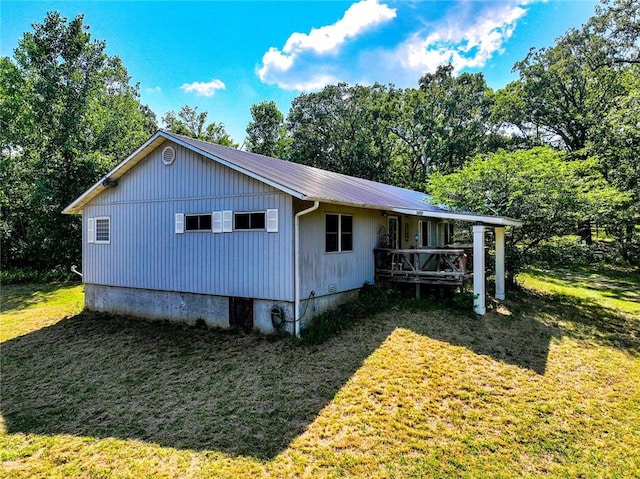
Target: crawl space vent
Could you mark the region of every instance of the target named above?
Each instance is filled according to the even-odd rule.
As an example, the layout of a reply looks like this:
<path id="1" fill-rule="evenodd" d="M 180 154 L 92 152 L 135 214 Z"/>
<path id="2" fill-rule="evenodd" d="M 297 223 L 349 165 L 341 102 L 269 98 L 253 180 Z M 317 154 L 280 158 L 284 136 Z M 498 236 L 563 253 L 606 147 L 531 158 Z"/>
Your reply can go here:
<path id="1" fill-rule="evenodd" d="M 175 150 L 172 146 L 168 146 L 163 149 L 162 154 L 162 162 L 166 165 L 168 166 L 172 164 L 175 160 L 176 156 Z"/>

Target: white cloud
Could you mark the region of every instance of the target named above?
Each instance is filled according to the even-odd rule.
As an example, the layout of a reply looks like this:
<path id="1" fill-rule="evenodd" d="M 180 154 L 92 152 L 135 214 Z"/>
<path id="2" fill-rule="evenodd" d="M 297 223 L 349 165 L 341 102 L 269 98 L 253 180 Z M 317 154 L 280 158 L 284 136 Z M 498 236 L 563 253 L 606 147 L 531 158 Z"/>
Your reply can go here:
<path id="1" fill-rule="evenodd" d="M 161 93 L 162 91 L 161 87 L 159 86 L 155 86 L 157 87 L 149 87 L 145 88 L 145 92 L 148 93 Z"/>
<path id="2" fill-rule="evenodd" d="M 312 69 L 300 72 L 295 70 L 296 64 L 300 61 L 300 57 L 306 54 L 325 55 L 337 52 L 342 45 L 349 39 L 353 39 L 371 28 L 391 20 L 396 17 L 396 10 L 382 4 L 377 0 L 361 0 L 348 8 L 343 17 L 334 24 L 312 29 L 308 34 L 295 32 L 289 37 L 282 50 L 272 47 L 265 53 L 262 59 L 262 66 L 257 72 L 261 80 L 266 83 L 274 83 L 287 90 L 309 90 L 319 88 L 335 80 L 333 76 L 325 72 L 316 72 Z"/>
<path id="3" fill-rule="evenodd" d="M 215 94 L 216 90 L 225 89 L 226 87 L 222 80 L 214 79 L 208 82 L 195 82 L 188 84 L 183 84 L 180 88 L 187 93 L 194 92 L 198 95 L 201 96 L 211 97 Z"/>
<path id="4" fill-rule="evenodd" d="M 439 65 L 451 63 L 457 72 L 465 68 L 483 67 L 495 53 L 501 53 L 505 42 L 512 36 L 518 21 L 527 11 L 521 6 L 528 2 L 523 1 L 518 4 L 489 4 L 489 8 L 479 12 L 461 12 L 457 9 L 425 36 L 424 34 L 415 33 L 388 56 L 405 69 L 421 73 L 434 72 Z"/>

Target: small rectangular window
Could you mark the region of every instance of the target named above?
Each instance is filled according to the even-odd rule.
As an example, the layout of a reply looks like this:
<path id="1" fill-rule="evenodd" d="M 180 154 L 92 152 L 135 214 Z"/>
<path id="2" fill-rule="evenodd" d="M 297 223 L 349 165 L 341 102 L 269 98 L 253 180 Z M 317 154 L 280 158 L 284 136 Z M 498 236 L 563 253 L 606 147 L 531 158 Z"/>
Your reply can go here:
<path id="1" fill-rule="evenodd" d="M 340 245 L 340 251 L 353 251 L 353 217 L 349 215 L 341 215 L 341 221 L 340 236 L 341 240 Z"/>
<path id="2" fill-rule="evenodd" d="M 185 215 L 185 231 L 211 231 L 212 227 L 212 221 L 211 214 L 204 214 L 200 215 Z"/>
<path id="3" fill-rule="evenodd" d="M 349 215 L 333 214 L 326 214 L 325 219 L 325 251 L 330 252 L 353 251 L 353 216 Z"/>
<path id="4" fill-rule="evenodd" d="M 107 244 L 110 243 L 110 217 L 96 217 L 95 220 L 95 243 Z"/>
<path id="5" fill-rule="evenodd" d="M 234 230 L 265 230 L 266 226 L 265 211 L 261 212 L 234 213 Z"/>
<path id="6" fill-rule="evenodd" d="M 420 247 L 429 247 L 431 244 L 431 221 L 420 221 Z"/>

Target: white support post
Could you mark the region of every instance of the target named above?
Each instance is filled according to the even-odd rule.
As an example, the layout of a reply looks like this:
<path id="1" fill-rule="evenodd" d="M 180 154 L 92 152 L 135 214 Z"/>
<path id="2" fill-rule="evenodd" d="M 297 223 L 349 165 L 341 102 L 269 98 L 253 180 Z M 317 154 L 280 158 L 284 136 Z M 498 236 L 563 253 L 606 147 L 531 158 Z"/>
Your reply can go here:
<path id="1" fill-rule="evenodd" d="M 495 235 L 495 296 L 497 300 L 505 300 L 505 254 L 504 227 L 494 227 Z"/>
<path id="2" fill-rule="evenodd" d="M 474 311 L 478 314 L 483 316 L 486 312 L 486 307 L 485 302 L 486 292 L 485 269 L 485 246 L 484 241 L 485 225 L 473 225 L 473 292 L 475 297 L 474 302 Z"/>

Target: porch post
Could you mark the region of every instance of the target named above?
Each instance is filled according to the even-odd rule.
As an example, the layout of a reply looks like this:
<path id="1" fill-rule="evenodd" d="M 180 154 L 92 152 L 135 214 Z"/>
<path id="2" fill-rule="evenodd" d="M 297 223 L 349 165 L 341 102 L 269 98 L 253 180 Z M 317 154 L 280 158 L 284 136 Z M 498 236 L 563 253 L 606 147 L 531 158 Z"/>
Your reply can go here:
<path id="1" fill-rule="evenodd" d="M 473 225 L 473 292 L 475 297 L 474 302 L 474 310 L 477 314 L 482 315 L 486 314 L 485 297 L 485 264 L 484 241 L 485 225 Z"/>
<path id="2" fill-rule="evenodd" d="M 494 227 L 495 235 L 495 296 L 497 300 L 505 300 L 505 256 L 504 227 Z"/>

